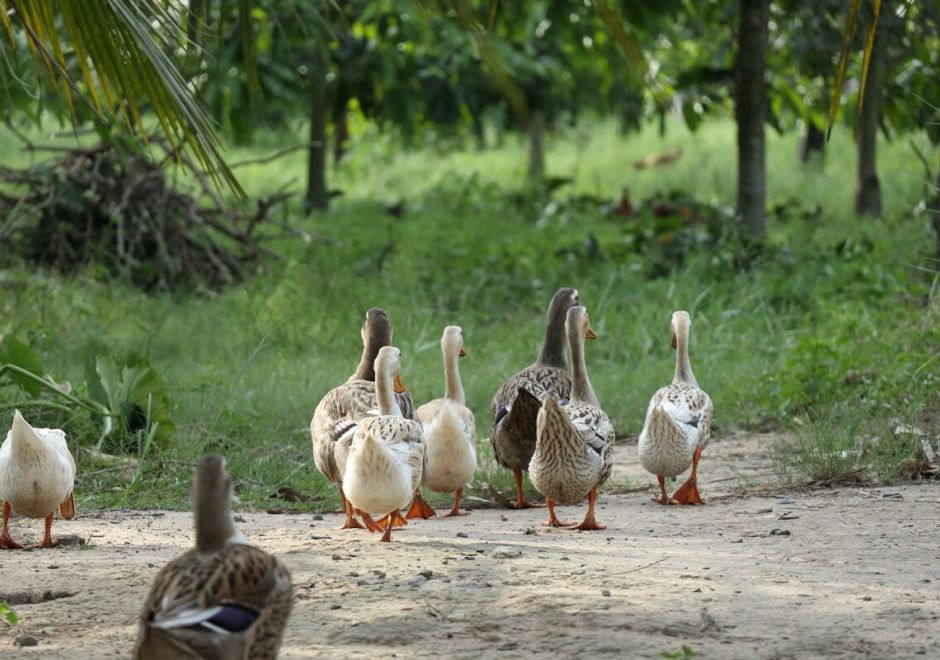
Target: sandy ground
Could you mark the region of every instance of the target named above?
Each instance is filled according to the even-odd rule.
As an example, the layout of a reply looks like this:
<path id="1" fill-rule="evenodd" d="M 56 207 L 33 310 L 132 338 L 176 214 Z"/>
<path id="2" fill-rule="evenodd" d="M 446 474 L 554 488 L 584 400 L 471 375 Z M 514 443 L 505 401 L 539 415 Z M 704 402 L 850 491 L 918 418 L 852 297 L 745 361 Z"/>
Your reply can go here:
<path id="1" fill-rule="evenodd" d="M 774 436 L 739 436 L 713 440 L 699 468 L 707 507 L 662 507 L 651 502 L 646 491 L 602 496 L 598 519 L 609 526 L 605 532 L 582 533 L 543 528 L 544 510 L 479 509 L 463 518 L 414 522 L 384 545 L 364 531 L 336 532 L 340 517 L 242 512 L 239 525 L 252 542 L 281 556 L 294 574 L 296 601 L 281 657 L 525 657 L 610 656 L 655 658 L 688 645 L 697 657 L 746 658 L 867 657 L 939 657 L 940 636 L 940 483 L 886 488 L 848 488 L 809 492 L 775 489 L 767 450 Z M 14 631 L 0 622 L 0 657 L 89 658 L 127 657 L 134 639 L 137 611 L 157 569 L 191 544 L 190 516 L 186 513 L 133 511 L 84 514 L 53 529 L 91 539 L 89 547 L 26 552 L 0 551 L 0 599 L 13 601 L 22 621 Z M 644 483 L 650 480 L 636 465 L 635 446 L 618 446 L 618 471 Z M 35 537 L 42 531 L 39 522 L 15 520 L 14 538 Z M 33 635 L 39 644 L 25 649 L 15 644 L 16 636 Z M 563 507 L 561 516 L 579 520 L 584 508 Z"/>

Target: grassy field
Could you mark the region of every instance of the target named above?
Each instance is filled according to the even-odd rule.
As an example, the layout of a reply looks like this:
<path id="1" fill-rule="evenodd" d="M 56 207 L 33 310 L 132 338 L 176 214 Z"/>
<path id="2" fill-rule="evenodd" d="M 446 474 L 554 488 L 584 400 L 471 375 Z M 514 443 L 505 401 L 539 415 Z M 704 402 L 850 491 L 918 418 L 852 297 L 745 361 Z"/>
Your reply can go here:
<path id="1" fill-rule="evenodd" d="M 573 179 L 550 197 L 522 190 L 525 145 L 511 141 L 483 152 L 448 144 L 403 151 L 395 139 L 364 126 L 331 184 L 343 192 L 329 213 L 308 218 L 292 211 L 287 220 L 314 237 L 310 243 L 272 229 L 268 246 L 283 257 L 267 261 L 253 278 L 220 294 L 148 295 L 89 273 L 75 279 L 31 271 L 24 266 L 0 271 L 0 332 L 13 332 L 39 352 L 46 370 L 81 387 L 89 354 L 135 352 L 147 357 L 165 382 L 176 433 L 164 446 L 143 447 L 138 466 L 120 467 L 80 458 L 79 507 L 186 507 L 192 460 L 207 451 L 227 454 L 243 506 L 312 509 L 335 506 L 335 494 L 312 465 L 308 425 L 318 397 L 353 371 L 360 351 L 359 327 L 366 307 L 387 308 L 403 355 L 403 377 L 418 403 L 443 394 L 439 333 L 447 323 L 461 324 L 472 356 L 460 362 L 465 386 L 482 437 L 489 433 L 489 398 L 503 379 L 536 358 L 547 300 L 558 286 L 577 286 L 601 338 L 587 347 L 591 379 L 619 434 L 638 434 L 651 392 L 672 378 L 668 323 L 671 311 L 686 308 L 693 316 L 692 360 L 698 379 L 714 400 L 718 428 L 794 428 L 801 441 L 789 452 L 812 463 L 785 460 L 799 479 L 816 478 L 814 458 L 853 447 L 859 436 L 889 437 L 894 420 L 917 422 L 936 403 L 940 381 L 940 306 L 927 217 L 915 208 L 924 195 L 924 176 L 906 140 L 881 145 L 879 155 L 886 212 L 882 220 L 857 220 L 851 213 L 855 148 L 845 130 L 836 133 L 824 164 L 798 166 L 796 136 L 769 135 L 769 242 L 763 253 L 745 260 L 729 219 L 735 184 L 733 124 L 715 121 L 693 136 L 675 127 L 662 139 L 653 130 L 622 137 L 608 123 L 559 133 L 550 142 L 548 173 Z M 628 219 L 610 212 L 626 186 L 633 204 L 657 194 L 681 190 L 680 207 L 693 198 L 703 221 L 694 227 L 660 225 L 647 209 Z M 237 169 L 250 197 L 270 194 L 284 186 L 302 188 L 305 158 L 300 152 L 274 163 Z M 49 423 L 64 424 L 77 444 L 94 445 L 98 431 L 89 414 L 40 410 L 13 387 L 0 388 L 3 415 L 16 405 Z M 893 445 L 866 464 L 868 479 L 894 478 L 905 448 Z M 667 167 L 635 172 L 631 161 L 679 145 L 683 158 Z M 478 481 L 506 488 L 510 479 L 489 460 L 488 443 L 482 443 Z M 252 150 L 232 149 L 232 162 L 304 140 L 298 136 L 270 136 Z M 313 497 L 309 503 L 287 503 L 269 496 L 285 484 Z M 385 212 L 387 204 L 404 202 L 400 220 Z M 0 135 L 6 154 L 15 151 L 16 140 Z"/>

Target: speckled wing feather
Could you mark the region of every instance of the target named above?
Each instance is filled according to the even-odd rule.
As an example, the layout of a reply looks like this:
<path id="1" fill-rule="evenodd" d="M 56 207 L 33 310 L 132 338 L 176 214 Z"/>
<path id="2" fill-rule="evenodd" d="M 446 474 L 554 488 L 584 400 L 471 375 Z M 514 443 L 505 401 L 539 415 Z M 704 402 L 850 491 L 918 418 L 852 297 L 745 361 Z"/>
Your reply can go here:
<path id="1" fill-rule="evenodd" d="M 220 551 L 208 553 L 192 550 L 165 566 L 157 576 L 141 614 L 141 632 L 135 657 L 141 660 L 175 657 L 272 659 L 276 657 L 292 606 L 293 593 L 290 574 L 279 560 L 259 549 L 245 545 L 229 545 Z M 226 606 L 254 614 L 247 618 L 224 617 Z"/>

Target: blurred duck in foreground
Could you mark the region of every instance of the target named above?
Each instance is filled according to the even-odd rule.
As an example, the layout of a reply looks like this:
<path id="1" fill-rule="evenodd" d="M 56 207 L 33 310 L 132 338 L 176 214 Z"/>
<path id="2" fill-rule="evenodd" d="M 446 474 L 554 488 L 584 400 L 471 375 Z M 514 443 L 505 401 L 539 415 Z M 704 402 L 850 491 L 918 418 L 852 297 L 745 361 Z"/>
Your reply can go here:
<path id="1" fill-rule="evenodd" d="M 533 484 L 546 498 L 549 516 L 548 526 L 566 526 L 580 530 L 601 530 L 607 527 L 596 522 L 595 509 L 598 488 L 610 477 L 613 463 L 614 430 L 589 381 L 584 356 L 585 339 L 596 339 L 597 335 L 591 327 L 586 309 L 580 305 L 568 309 L 566 327 L 573 368 L 573 383 L 569 402 L 561 406 L 551 395 L 546 397 L 537 419 L 537 439 L 529 470 Z M 580 502 L 587 496 L 588 510 L 581 524 L 563 523 L 556 517 L 554 504 L 572 505 Z"/>
<path id="2" fill-rule="evenodd" d="M 467 355 L 462 330 L 459 326 L 449 326 L 444 329 L 441 345 L 443 355 L 445 376 L 445 396 L 418 407 L 417 414 L 423 427 L 427 446 L 427 466 L 424 482 L 432 492 L 453 492 L 455 496 L 453 506 L 447 516 L 465 515 L 470 512 L 460 513 L 459 505 L 463 487 L 472 479 L 476 468 L 476 427 L 473 413 L 465 404 L 465 396 L 460 377 L 458 363 L 459 358 Z"/>
<path id="3" fill-rule="evenodd" d="M 0 495 L 3 499 L 3 520 L 0 535 L 0 549 L 18 549 L 23 548 L 10 537 L 8 527 L 11 511 L 32 518 L 44 518 L 45 524 L 44 536 L 39 548 L 52 548 L 58 544 L 52 539 L 51 530 L 54 514 L 57 509 L 64 519 L 73 519 L 76 514 L 73 489 L 76 472 L 75 462 L 68 448 L 64 431 L 58 429 L 32 428 L 18 411 L 14 411 L 13 425 L 0 448 Z"/>
<path id="4" fill-rule="evenodd" d="M 221 456 L 206 456 L 197 465 L 191 497 L 195 529 L 195 547 L 163 568 L 157 575 L 142 611 L 135 658 L 139 660 L 167 660 L 181 658 L 198 658 L 206 660 L 225 660 L 237 658 L 266 660 L 276 658 L 293 603 L 293 593 L 290 573 L 278 559 L 259 549 L 246 544 L 245 538 L 235 530 L 230 510 L 234 485 Z"/>
<path id="5" fill-rule="evenodd" d="M 657 476 L 661 495 L 652 499 L 662 504 L 704 504 L 697 489 L 697 467 L 703 450 L 709 442 L 713 407 L 709 396 L 699 387 L 691 367 L 689 355 L 689 342 L 691 322 L 688 312 L 676 311 L 671 318 L 672 346 L 676 351 L 675 375 L 671 384 L 658 390 L 652 397 L 638 444 L 639 458 L 645 469 Z M 691 464 L 692 469 L 689 479 L 669 498 L 665 489 L 665 476 L 675 477 L 685 471 Z"/>
<path id="6" fill-rule="evenodd" d="M 524 494 L 522 472 L 527 470 L 536 445 L 536 419 L 543 400 L 549 395 L 557 401 L 568 401 L 573 377 L 568 370 L 565 354 L 566 343 L 565 322 L 568 309 L 580 304 L 578 290 L 570 288 L 562 288 L 555 293 L 549 305 L 544 341 L 537 361 L 506 380 L 493 397 L 491 404 L 493 427 L 490 438 L 495 458 L 499 464 L 513 471 L 517 491 L 516 508 L 528 508 L 534 506 L 528 502 Z"/>

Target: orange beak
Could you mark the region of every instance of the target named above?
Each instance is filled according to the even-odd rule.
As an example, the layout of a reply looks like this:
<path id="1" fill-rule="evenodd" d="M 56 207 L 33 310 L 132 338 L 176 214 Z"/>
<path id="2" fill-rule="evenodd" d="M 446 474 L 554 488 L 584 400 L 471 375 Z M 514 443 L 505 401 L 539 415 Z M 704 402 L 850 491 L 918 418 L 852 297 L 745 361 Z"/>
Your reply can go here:
<path id="1" fill-rule="evenodd" d="M 459 352 L 459 357 L 465 357 L 469 355 L 469 353 L 467 349 L 463 346 L 462 346 Z"/>
<path id="2" fill-rule="evenodd" d="M 676 349 L 677 349 L 677 338 L 675 334 L 675 333 L 672 334 L 671 343 L 671 348 Z"/>
<path id="3" fill-rule="evenodd" d="M 395 393 L 404 393 L 407 391 L 401 379 L 400 373 L 394 377 L 394 389 Z"/>
<path id="4" fill-rule="evenodd" d="M 589 340 L 594 340 L 598 339 L 598 336 L 591 326 L 588 326 L 587 330 L 585 334 L 585 338 Z"/>

